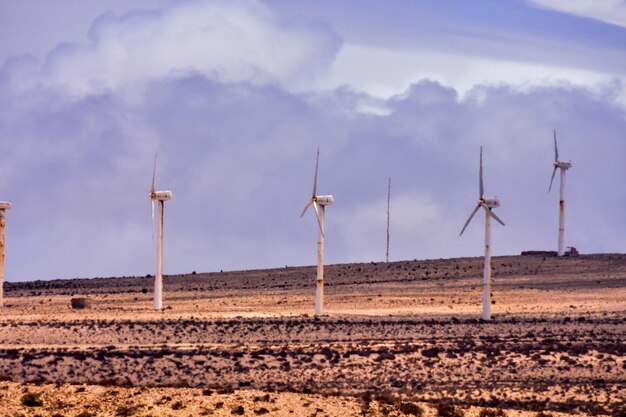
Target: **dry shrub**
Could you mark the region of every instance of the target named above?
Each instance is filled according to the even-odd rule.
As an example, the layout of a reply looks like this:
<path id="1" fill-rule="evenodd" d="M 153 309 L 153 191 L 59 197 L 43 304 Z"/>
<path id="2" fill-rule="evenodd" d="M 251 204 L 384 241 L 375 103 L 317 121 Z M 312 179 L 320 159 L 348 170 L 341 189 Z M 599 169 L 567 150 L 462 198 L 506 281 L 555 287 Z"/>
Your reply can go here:
<path id="1" fill-rule="evenodd" d="M 244 415 L 245 413 L 243 406 L 239 405 L 240 406 L 236 406 L 231 409 L 231 414 L 234 415 Z"/>
<path id="2" fill-rule="evenodd" d="M 116 417 L 125 417 L 135 415 L 139 410 L 139 406 L 132 406 L 128 405 L 130 406 L 121 406 L 117 408 L 116 413 Z"/>
<path id="3" fill-rule="evenodd" d="M 40 407 L 44 404 L 43 403 L 38 394 L 27 392 L 27 393 L 23 395 L 21 399 L 21 403 L 23 406 L 30 407 Z"/>
<path id="4" fill-rule="evenodd" d="M 464 415 L 463 410 L 457 407 L 452 404 L 444 402 L 439 402 L 436 407 L 438 417 L 463 417 Z"/>
<path id="5" fill-rule="evenodd" d="M 406 402 L 400 402 L 397 407 L 398 410 L 403 413 L 407 415 L 411 415 L 420 417 L 423 415 L 423 411 L 421 407 L 418 405 L 414 403 Z"/>
<path id="6" fill-rule="evenodd" d="M 626 417 L 626 408 L 617 409 L 616 407 L 611 413 L 611 417 Z M 626 365 L 626 362 L 625 363 Z"/>
<path id="7" fill-rule="evenodd" d="M 479 413 L 479 417 L 506 417 L 506 413 L 500 408 L 494 409 L 483 408 L 485 409 L 481 409 Z"/>

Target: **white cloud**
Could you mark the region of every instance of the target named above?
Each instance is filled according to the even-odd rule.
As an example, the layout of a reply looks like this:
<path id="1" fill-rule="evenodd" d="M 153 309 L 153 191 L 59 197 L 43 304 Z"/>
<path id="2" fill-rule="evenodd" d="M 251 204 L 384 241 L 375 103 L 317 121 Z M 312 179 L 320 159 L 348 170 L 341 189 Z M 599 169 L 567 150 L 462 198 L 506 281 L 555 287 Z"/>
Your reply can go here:
<path id="1" fill-rule="evenodd" d="M 562 155 L 575 163 L 569 174 L 567 243 L 585 251 L 619 251 L 626 243 L 618 232 L 625 226 L 621 210 L 626 200 L 619 183 L 625 174 L 621 160 L 626 148 L 621 136 L 625 123 L 624 111 L 606 97 L 572 86 L 538 87 L 524 92 L 503 86 L 480 86 L 480 100 L 459 97 L 456 91 L 433 82 L 422 82 L 384 102 L 390 113 L 381 115 L 337 111 L 358 101 L 348 90 L 338 90 L 323 96 L 293 94 L 277 87 L 225 84 L 200 76 L 169 77 L 147 86 L 142 107 L 134 107 L 114 91 L 73 101 L 60 100 L 52 92 L 36 90 L 25 97 L 11 96 L 12 106 L 0 105 L 0 153 L 10 166 L 1 176 L 2 198 L 15 202 L 7 223 L 7 276 L 10 281 L 32 278 L 145 274 L 153 270 L 148 191 L 153 151 L 159 149 L 158 185 L 173 190 L 175 199 L 166 208 L 166 272 L 171 273 L 226 269 L 252 268 L 315 263 L 315 217 L 298 218 L 310 191 L 316 146 L 321 145 L 319 193 L 332 193 L 337 201 L 327 212 L 327 257 L 328 263 L 384 259 L 387 177 L 392 176 L 392 259 L 448 257 L 482 254 L 482 228 L 479 219 L 459 238 L 460 228 L 476 201 L 478 145 L 484 143 L 486 192 L 503 199 L 498 214 L 508 225 L 494 230 L 494 254 L 511 254 L 526 249 L 550 249 L 555 241 L 557 197 L 547 193 L 552 157 L 551 129 L 558 128 Z M 602 219 L 588 215 L 602 211 Z"/>
<path id="2" fill-rule="evenodd" d="M 626 27 L 626 1 L 622 0 L 526 0 L 530 3 L 541 7 L 575 15 L 589 18 L 617 25 Z"/>
<path id="3" fill-rule="evenodd" d="M 417 50 L 396 50 L 349 44 L 344 44 L 332 66 L 328 76 L 322 83 L 322 88 L 334 88 L 344 85 L 379 98 L 387 98 L 405 91 L 410 85 L 427 78 L 453 88 L 463 96 L 475 86 L 488 84 L 493 85 L 504 84 L 514 86 L 521 90 L 526 90 L 539 86 L 548 86 L 569 83 L 596 89 L 615 79 L 615 75 L 563 66 L 557 66 L 493 59 L 476 56 L 467 56 L 456 53 L 448 53 Z"/>
<path id="4" fill-rule="evenodd" d="M 223 82 L 249 82 L 257 84 L 274 84 L 289 88 L 298 88 L 315 80 L 330 64 L 339 46 L 339 38 L 330 30 L 324 26 L 297 25 L 282 21 L 256 0 L 216 1 L 209 2 L 195 0 L 177 3 L 158 11 L 135 11 L 119 16 L 109 13 L 98 18 L 91 27 L 88 43 L 61 44 L 50 53 L 42 69 L 32 73 L 33 82 L 58 89 L 73 95 L 97 94 L 110 89 L 129 87 L 170 76 L 191 73 L 198 73 Z"/>

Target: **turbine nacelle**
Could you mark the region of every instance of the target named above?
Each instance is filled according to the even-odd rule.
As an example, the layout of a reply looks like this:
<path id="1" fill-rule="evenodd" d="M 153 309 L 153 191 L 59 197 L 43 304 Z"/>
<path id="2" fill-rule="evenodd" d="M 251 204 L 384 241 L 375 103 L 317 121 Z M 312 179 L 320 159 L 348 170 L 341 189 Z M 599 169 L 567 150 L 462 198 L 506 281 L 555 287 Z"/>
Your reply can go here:
<path id="1" fill-rule="evenodd" d="M 563 162 L 559 161 L 559 156 L 557 140 L 556 135 L 556 130 L 553 131 L 554 137 L 554 160 L 553 164 L 554 168 L 552 174 L 549 187 L 549 193 L 551 190 L 552 186 L 556 173 L 557 169 L 561 169 L 562 173 L 572 167 L 571 161 L 567 162 Z"/>
<path id="2" fill-rule="evenodd" d="M 321 206 L 326 206 L 334 204 L 334 199 L 332 195 L 322 195 L 320 196 L 316 196 L 315 199 L 316 203 Z"/>
<path id="3" fill-rule="evenodd" d="M 156 191 L 151 193 L 150 196 L 152 200 L 164 201 L 168 201 L 173 199 L 173 195 L 171 191 L 167 190 L 165 191 Z"/>
<path id="4" fill-rule="evenodd" d="M 316 195 L 317 187 L 317 179 L 319 160 L 319 147 L 317 151 L 314 179 L 312 194 L 311 198 L 305 206 L 300 216 L 303 217 L 309 207 L 313 206 L 316 216 L 320 232 L 323 237 L 324 235 L 323 224 L 319 208 L 321 206 L 326 206 L 334 204 L 334 199 L 332 195 Z"/>
<path id="5" fill-rule="evenodd" d="M 572 163 L 570 162 L 563 162 L 557 161 L 553 163 L 553 167 L 554 165 L 555 169 L 559 169 L 566 170 L 571 168 L 572 167 Z"/>
<path id="6" fill-rule="evenodd" d="M 500 202 L 499 198 L 495 197 L 493 198 L 484 198 L 479 201 L 479 204 L 484 204 L 487 208 L 491 209 L 500 207 Z"/>
<path id="7" fill-rule="evenodd" d="M 10 202 L 0 201 L 0 210 L 5 210 L 10 209 L 12 208 L 12 204 Z"/>
<path id="8" fill-rule="evenodd" d="M 462 235 L 469 224 L 475 215 L 481 207 L 486 211 L 487 215 L 494 219 L 499 223 L 504 226 L 504 222 L 491 210 L 494 208 L 500 207 L 500 201 L 498 197 L 490 198 L 484 198 L 483 166 L 482 159 L 482 145 L 480 149 L 479 182 L 479 199 L 477 205 L 472 212 L 461 230 L 460 235 Z"/>

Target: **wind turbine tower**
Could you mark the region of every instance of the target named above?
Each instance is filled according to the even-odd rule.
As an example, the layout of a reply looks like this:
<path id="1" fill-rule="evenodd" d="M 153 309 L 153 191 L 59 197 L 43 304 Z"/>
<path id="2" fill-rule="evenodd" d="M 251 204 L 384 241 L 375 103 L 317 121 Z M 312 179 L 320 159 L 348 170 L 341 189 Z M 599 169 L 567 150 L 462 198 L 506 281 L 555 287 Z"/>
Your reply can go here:
<path id="1" fill-rule="evenodd" d="M 389 260 L 390 236 L 390 205 L 391 183 L 391 179 L 390 177 L 388 182 L 387 215 L 387 224 L 386 239 L 387 237 L 386 244 L 386 261 L 388 264 Z"/>
<path id="2" fill-rule="evenodd" d="M 491 198 L 484 198 L 483 172 L 482 155 L 482 145 L 480 151 L 479 186 L 479 199 L 477 205 L 467 220 L 460 234 L 461 236 L 474 216 L 481 207 L 485 210 L 485 245 L 484 266 L 482 300 L 482 320 L 491 320 L 491 217 L 504 226 L 504 223 L 491 211 L 495 208 L 500 207 L 500 201 L 497 197 Z"/>
<path id="3" fill-rule="evenodd" d="M 312 197 L 303 210 L 300 217 L 303 217 L 310 206 L 314 208 L 318 224 L 317 257 L 316 297 L 315 299 L 314 316 L 319 316 L 323 315 L 324 305 L 324 221 L 325 207 L 334 204 L 334 199 L 332 195 L 317 195 L 317 179 L 319 159 L 319 147 L 317 153 L 315 170 Z"/>
<path id="4" fill-rule="evenodd" d="M 566 171 L 573 166 L 571 162 L 563 162 L 559 161 L 558 149 L 556 135 L 556 130 L 553 131 L 554 136 L 555 160 L 553 164 L 554 168 L 549 187 L 549 191 L 550 193 L 557 169 L 560 169 L 560 190 L 559 213 L 559 223 L 558 246 L 558 256 L 563 256 L 565 252 L 564 233 L 565 235 L 565 189 Z"/>
<path id="5" fill-rule="evenodd" d="M 163 235 L 164 213 L 164 202 L 167 201 L 172 200 L 173 196 L 171 191 L 155 191 L 156 161 L 157 157 L 155 154 L 152 182 L 150 195 L 152 206 L 152 228 L 154 231 L 155 209 L 155 202 L 158 202 L 157 225 L 156 265 L 156 268 L 154 294 L 154 310 L 162 310 L 163 306 Z"/>
<path id="6" fill-rule="evenodd" d="M 0 307 L 4 306 L 3 305 L 3 296 L 4 274 L 5 245 L 5 211 L 12 208 L 12 203 L 0 201 Z"/>

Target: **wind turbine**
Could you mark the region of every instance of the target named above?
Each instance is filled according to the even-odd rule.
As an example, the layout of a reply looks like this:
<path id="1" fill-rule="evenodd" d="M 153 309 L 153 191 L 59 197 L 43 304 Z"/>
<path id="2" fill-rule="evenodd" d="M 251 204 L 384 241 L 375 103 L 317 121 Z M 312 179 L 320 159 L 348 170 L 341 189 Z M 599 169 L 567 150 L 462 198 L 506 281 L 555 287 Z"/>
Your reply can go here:
<path id="1" fill-rule="evenodd" d="M 559 214 L 559 224 L 558 247 L 558 256 L 563 256 L 565 251 L 564 237 L 565 227 L 565 200 L 564 196 L 565 192 L 565 187 L 566 171 L 572 167 L 571 161 L 567 162 L 560 162 L 559 159 L 556 135 L 556 130 L 553 131 L 554 136 L 555 160 L 553 164 L 554 168 L 550 182 L 549 191 L 550 193 L 557 169 L 560 169 L 560 191 Z"/>
<path id="2" fill-rule="evenodd" d="M 155 191 L 156 164 L 157 156 L 155 153 L 155 157 L 150 195 L 152 206 L 152 230 L 154 230 L 155 210 L 155 202 L 158 202 L 157 242 L 156 249 L 156 268 L 154 294 L 154 310 L 162 310 L 163 306 L 162 294 L 163 292 L 163 278 L 162 274 L 163 268 L 163 230 L 164 208 L 164 202 L 167 201 L 172 200 L 173 196 L 171 191 Z"/>
<path id="3" fill-rule="evenodd" d="M 476 207 L 467 220 L 460 234 L 461 236 L 474 216 L 481 207 L 485 210 L 485 244 L 484 267 L 482 302 L 482 320 L 491 320 L 491 229 L 491 217 L 504 226 L 504 223 L 493 213 L 492 209 L 500 207 L 500 201 L 497 197 L 491 198 L 484 198 L 483 172 L 482 155 L 482 145 L 480 149 L 479 189 L 479 199 Z"/>
<path id="4" fill-rule="evenodd" d="M 310 200 L 306 205 L 303 210 L 300 217 L 302 218 L 311 205 L 314 208 L 318 224 L 317 257 L 316 299 L 315 299 L 314 316 L 319 316 L 323 314 L 324 284 L 324 219 L 325 207 L 334 203 L 334 199 L 332 195 L 316 195 L 317 191 L 317 178 L 319 158 L 319 149 L 318 147 L 316 162 L 314 179 L 312 196 Z"/>
<path id="5" fill-rule="evenodd" d="M 4 261 L 5 257 L 4 253 L 5 243 L 5 210 L 11 209 L 12 204 L 8 202 L 0 201 L 0 307 L 4 306 L 3 305 L 3 296 L 4 274 Z"/>

